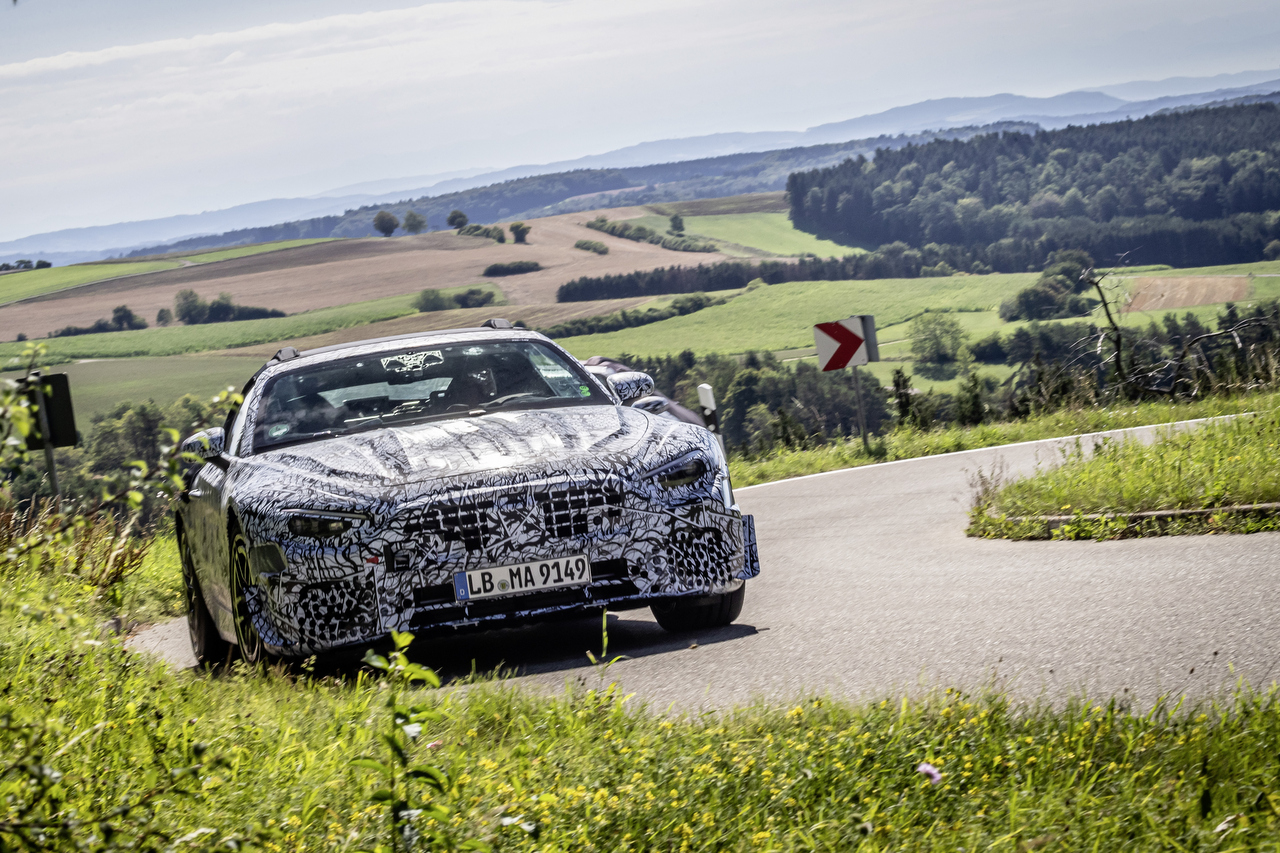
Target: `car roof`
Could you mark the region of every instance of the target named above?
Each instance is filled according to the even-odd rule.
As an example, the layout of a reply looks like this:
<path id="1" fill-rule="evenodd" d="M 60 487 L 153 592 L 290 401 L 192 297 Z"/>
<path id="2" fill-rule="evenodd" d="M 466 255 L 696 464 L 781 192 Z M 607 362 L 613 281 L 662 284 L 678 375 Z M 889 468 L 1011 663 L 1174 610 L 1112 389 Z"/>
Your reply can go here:
<path id="1" fill-rule="evenodd" d="M 418 332 L 360 340 L 299 351 L 291 346 L 281 348 L 256 372 L 246 385 L 242 393 L 247 393 L 262 373 L 272 367 L 299 359 L 338 353 L 346 350 L 367 349 L 382 344 L 420 340 L 425 344 L 439 339 L 456 338 L 463 336 L 484 339 L 535 339 L 550 340 L 540 333 L 524 328 L 516 328 L 508 321 L 493 317 L 480 326 Z"/>

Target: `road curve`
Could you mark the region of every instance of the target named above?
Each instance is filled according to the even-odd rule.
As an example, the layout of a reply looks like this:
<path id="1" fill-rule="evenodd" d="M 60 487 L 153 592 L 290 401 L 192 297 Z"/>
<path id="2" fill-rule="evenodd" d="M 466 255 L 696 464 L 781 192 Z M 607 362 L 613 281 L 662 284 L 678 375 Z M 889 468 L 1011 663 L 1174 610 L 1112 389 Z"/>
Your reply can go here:
<path id="1" fill-rule="evenodd" d="M 746 605 L 737 625 L 678 638 L 661 631 L 644 610 L 609 615 L 609 656 L 626 655 L 603 674 L 657 709 L 727 708 L 757 700 L 780 702 L 811 694 L 875 700 L 949 685 L 975 691 L 993 685 L 1025 700 L 1120 696 L 1142 706 L 1164 692 L 1202 698 L 1230 688 L 1240 677 L 1257 687 L 1280 677 L 1280 535 L 1164 537 L 1112 542 L 1012 542 L 966 538 L 971 474 L 1002 463 L 1012 475 L 1055 461 L 1059 448 L 1074 437 L 879 464 L 744 488 L 737 492 L 742 507 L 756 515 L 763 573 L 748 585 Z M 450 676 L 502 668 L 520 681 L 554 689 L 573 679 L 593 684 L 602 676 L 586 660 L 586 651 L 601 654 L 600 620 L 577 621 L 417 641 L 417 658 Z M 191 663 L 182 619 L 140 633 L 130 644 L 182 666 Z M 1150 440 L 1156 427 L 1106 433 Z"/>

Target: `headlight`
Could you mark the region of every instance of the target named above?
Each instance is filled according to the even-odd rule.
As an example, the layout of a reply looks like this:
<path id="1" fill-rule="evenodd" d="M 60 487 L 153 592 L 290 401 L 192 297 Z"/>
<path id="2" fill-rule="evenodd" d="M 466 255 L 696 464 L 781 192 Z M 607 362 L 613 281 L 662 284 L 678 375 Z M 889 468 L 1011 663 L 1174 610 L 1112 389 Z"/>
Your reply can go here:
<path id="1" fill-rule="evenodd" d="M 321 538 L 340 534 L 350 529 L 355 522 L 368 520 L 368 516 L 360 513 L 311 510 L 297 508 L 285 509 L 288 516 L 288 528 L 293 535 Z"/>
<path id="2" fill-rule="evenodd" d="M 708 467 L 705 461 L 700 457 L 693 457 L 684 459 L 659 469 L 654 474 L 658 482 L 663 488 L 670 489 L 692 485 L 702 478 L 708 472 Z"/>

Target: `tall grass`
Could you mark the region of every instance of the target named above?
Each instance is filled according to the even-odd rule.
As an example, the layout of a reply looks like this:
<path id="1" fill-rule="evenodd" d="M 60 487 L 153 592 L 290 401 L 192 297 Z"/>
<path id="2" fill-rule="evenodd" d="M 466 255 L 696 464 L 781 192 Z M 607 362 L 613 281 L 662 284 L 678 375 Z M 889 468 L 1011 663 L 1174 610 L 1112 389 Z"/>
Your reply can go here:
<path id="1" fill-rule="evenodd" d="M 1266 849 L 1280 842 L 1274 786 L 1280 731 L 1276 692 L 1240 689 L 1226 701 L 1186 707 L 1162 702 L 1145 713 L 1116 701 L 1020 706 L 995 693 L 939 692 L 924 698 L 852 704 L 820 697 L 693 716 L 654 713 L 608 684 L 603 679 L 550 696 L 495 682 L 417 696 L 443 715 L 409 744 L 408 761 L 428 761 L 448 773 L 438 803 L 449 810 L 435 825 L 456 846 L 471 838 L 499 850 L 899 850 L 1018 849 L 1109 850 Z M 234 668 L 217 676 L 174 672 L 125 652 L 63 588 L 53 600 L 29 583 L 14 586 L 0 622 L 0 660 L 7 686 L 0 703 L 13 720 L 45 727 L 50 766 L 63 780 L 52 813 L 96 814 L 144 794 L 178 767 L 202 767 L 186 796 L 165 796 L 153 814 L 154 829 L 206 848 L 254 840 L 266 850 L 341 851 L 370 848 L 384 837 L 378 775 L 351 764 L 359 756 L 379 753 L 386 697 L 381 681 L 361 672 Z M 0 805 L 0 821 L 12 817 L 21 797 Z"/>
<path id="2" fill-rule="evenodd" d="M 732 480 L 738 487 L 879 462 L 912 458 L 1021 442 L 1255 411 L 1272 411 L 1280 406 L 1280 392 L 1248 396 L 1211 398 L 1188 403 L 1153 402 L 1106 409 L 1067 409 L 1019 421 L 923 431 L 910 428 L 900 428 L 873 442 L 871 454 L 866 454 L 859 439 L 843 440 L 811 449 L 782 449 L 760 458 L 734 458 L 730 464 Z"/>

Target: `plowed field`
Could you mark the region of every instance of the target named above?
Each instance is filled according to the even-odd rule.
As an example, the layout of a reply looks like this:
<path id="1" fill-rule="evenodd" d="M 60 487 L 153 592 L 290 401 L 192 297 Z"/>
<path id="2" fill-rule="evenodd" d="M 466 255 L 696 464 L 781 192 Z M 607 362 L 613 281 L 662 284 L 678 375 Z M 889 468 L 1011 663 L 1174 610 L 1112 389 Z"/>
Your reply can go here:
<path id="1" fill-rule="evenodd" d="M 1185 276 L 1181 277 L 1148 277 L 1129 279 L 1130 300 L 1124 307 L 1124 312 L 1141 311 L 1157 311 L 1243 300 L 1249 296 L 1251 288 L 1249 278 L 1245 276 Z"/>
<path id="2" fill-rule="evenodd" d="M 226 291 L 238 304 L 269 307 L 292 313 L 415 292 L 425 288 L 447 288 L 481 281 L 483 271 L 490 263 L 523 260 L 538 261 L 544 269 L 533 273 L 494 279 L 512 304 L 553 303 L 558 286 L 578 276 L 628 272 L 678 264 L 714 263 L 723 257 L 674 252 L 649 244 L 615 238 L 583 227 L 596 211 L 529 220 L 532 230 L 528 245 L 502 244 L 483 238 L 461 238 L 449 232 L 389 239 L 379 238 L 340 240 L 253 256 L 106 281 L 51 294 L 0 308 L 0 340 L 12 340 L 20 332 L 34 338 L 68 325 L 87 326 L 100 318 L 110 317 L 113 307 L 124 305 L 151 322 L 160 308 L 172 308 L 176 292 L 190 287 L 208 301 Z M 611 252 L 603 256 L 572 248 L 577 240 L 587 238 L 607 243 Z M 604 211 L 611 219 L 639 215 L 633 208 Z"/>

